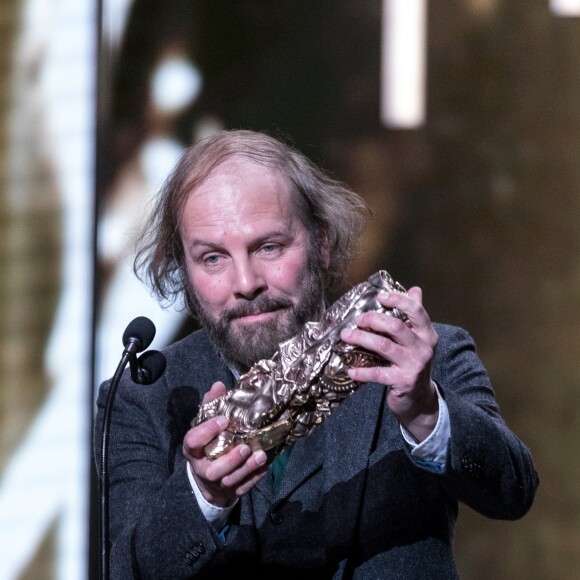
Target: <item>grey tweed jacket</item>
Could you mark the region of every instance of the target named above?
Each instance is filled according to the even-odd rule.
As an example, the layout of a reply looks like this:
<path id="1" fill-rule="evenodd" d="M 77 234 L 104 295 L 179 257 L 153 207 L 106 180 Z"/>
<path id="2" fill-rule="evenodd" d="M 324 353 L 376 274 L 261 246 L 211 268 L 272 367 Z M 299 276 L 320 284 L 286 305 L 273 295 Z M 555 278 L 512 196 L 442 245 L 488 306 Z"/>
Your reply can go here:
<path id="1" fill-rule="evenodd" d="M 538 481 L 530 454 L 501 418 L 486 371 L 478 358 L 470 335 L 456 327 L 435 325 L 440 339 L 432 371 L 434 380 L 441 386 L 450 414 L 451 434 L 444 473 L 415 461 L 385 403 L 385 387 L 367 383 L 306 438 L 295 443 L 280 485 L 274 493 L 270 476 L 261 480 L 233 511 L 226 534 L 219 535 L 202 515 L 190 486 L 181 449 L 182 440 L 204 394 L 218 379 L 233 387 L 233 377 L 202 331 L 198 331 L 164 350 L 168 363 L 166 372 L 153 386 L 136 386 L 126 374 L 119 387 L 112 416 L 110 462 L 111 578 L 120 579 L 242 578 L 352 579 L 457 579 L 452 544 L 459 500 L 490 518 L 515 519 L 524 515 L 532 504 Z M 96 425 L 96 458 L 100 457 L 100 429 L 108 382 L 100 387 Z"/>

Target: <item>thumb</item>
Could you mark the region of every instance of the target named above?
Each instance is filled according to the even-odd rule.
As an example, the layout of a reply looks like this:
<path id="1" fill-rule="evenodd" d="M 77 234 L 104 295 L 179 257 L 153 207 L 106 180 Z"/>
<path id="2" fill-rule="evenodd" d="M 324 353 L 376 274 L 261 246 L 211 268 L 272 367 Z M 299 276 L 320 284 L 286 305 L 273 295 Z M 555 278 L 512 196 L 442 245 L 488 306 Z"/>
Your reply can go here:
<path id="1" fill-rule="evenodd" d="M 205 404 L 213 400 L 226 394 L 226 388 L 223 382 L 217 382 L 212 385 L 210 390 L 205 394 L 201 403 Z"/>
<path id="2" fill-rule="evenodd" d="M 423 304 L 423 297 L 422 290 L 419 286 L 414 286 L 408 290 L 408 295 L 414 300 L 415 300 L 421 304 Z"/>

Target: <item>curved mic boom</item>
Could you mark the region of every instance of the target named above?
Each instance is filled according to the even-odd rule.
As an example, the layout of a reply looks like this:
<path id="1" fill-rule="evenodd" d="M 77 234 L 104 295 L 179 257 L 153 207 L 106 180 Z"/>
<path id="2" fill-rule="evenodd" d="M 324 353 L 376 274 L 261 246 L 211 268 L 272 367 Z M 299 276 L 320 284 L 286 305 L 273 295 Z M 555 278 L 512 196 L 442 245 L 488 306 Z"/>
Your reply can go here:
<path id="1" fill-rule="evenodd" d="M 111 423 L 111 416 L 114 398 L 124 370 L 129 362 L 131 367 L 131 374 L 133 381 L 139 384 L 150 384 L 154 382 L 163 374 L 166 364 L 164 355 L 156 351 L 145 352 L 141 357 L 137 358 L 136 354 L 144 350 L 150 345 L 154 338 L 156 329 L 152 321 L 145 317 L 136 317 L 127 327 L 123 335 L 123 344 L 125 348 L 118 366 L 110 383 L 106 399 L 102 423 L 101 444 L 101 458 L 99 476 L 100 508 L 100 579 L 109 580 L 109 478 L 108 465 L 109 435 Z"/>

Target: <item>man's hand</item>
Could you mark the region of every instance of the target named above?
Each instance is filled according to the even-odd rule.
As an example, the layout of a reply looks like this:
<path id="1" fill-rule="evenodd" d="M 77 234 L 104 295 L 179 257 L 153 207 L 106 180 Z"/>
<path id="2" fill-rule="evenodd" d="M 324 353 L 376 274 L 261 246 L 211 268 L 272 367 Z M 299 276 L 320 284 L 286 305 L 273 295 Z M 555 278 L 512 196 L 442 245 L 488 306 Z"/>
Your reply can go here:
<path id="1" fill-rule="evenodd" d="M 183 452 L 191 468 L 192 473 L 203 496 L 208 502 L 216 506 L 225 507 L 232 504 L 238 498 L 245 494 L 267 473 L 266 456 L 265 452 L 261 450 L 253 452 L 247 444 L 239 444 L 218 458 L 212 461 L 205 456 L 204 447 L 216 436 L 227 428 L 228 422 L 227 417 L 217 416 L 189 430 L 186 434 L 183 441 Z M 225 394 L 225 386 L 221 383 L 215 383 L 210 391 L 204 396 L 203 403 L 207 403 L 215 398 Z"/>
<path id="2" fill-rule="evenodd" d="M 363 368 L 350 368 L 347 374 L 355 380 L 362 382 L 375 382 L 388 386 L 387 403 L 392 413 L 419 442 L 424 440 L 432 431 L 437 423 L 438 413 L 438 404 L 434 384 L 431 380 L 431 367 L 438 341 L 438 336 L 422 303 L 422 290 L 416 286 L 408 291 L 408 296 L 398 292 L 382 293 L 378 296 L 379 303 L 388 308 L 397 308 L 406 314 L 408 318 L 407 322 L 383 313 L 371 311 L 363 313 L 356 318 L 357 328 L 353 330 L 342 330 L 341 339 L 346 343 L 360 346 L 379 355 L 391 365 Z"/>

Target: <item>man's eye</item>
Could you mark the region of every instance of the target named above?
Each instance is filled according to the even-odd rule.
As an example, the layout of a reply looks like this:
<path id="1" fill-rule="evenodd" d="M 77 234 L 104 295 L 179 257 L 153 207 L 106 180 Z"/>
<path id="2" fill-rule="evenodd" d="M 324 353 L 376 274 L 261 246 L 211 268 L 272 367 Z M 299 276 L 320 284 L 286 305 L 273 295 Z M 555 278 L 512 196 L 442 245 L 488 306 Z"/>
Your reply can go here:
<path id="1" fill-rule="evenodd" d="M 275 244 L 266 244 L 261 247 L 261 251 L 265 253 L 272 253 L 278 250 L 279 246 Z"/>
<path id="2" fill-rule="evenodd" d="M 212 255 L 204 257 L 204 263 L 208 265 L 216 265 L 219 261 L 221 256 L 217 255 Z"/>

